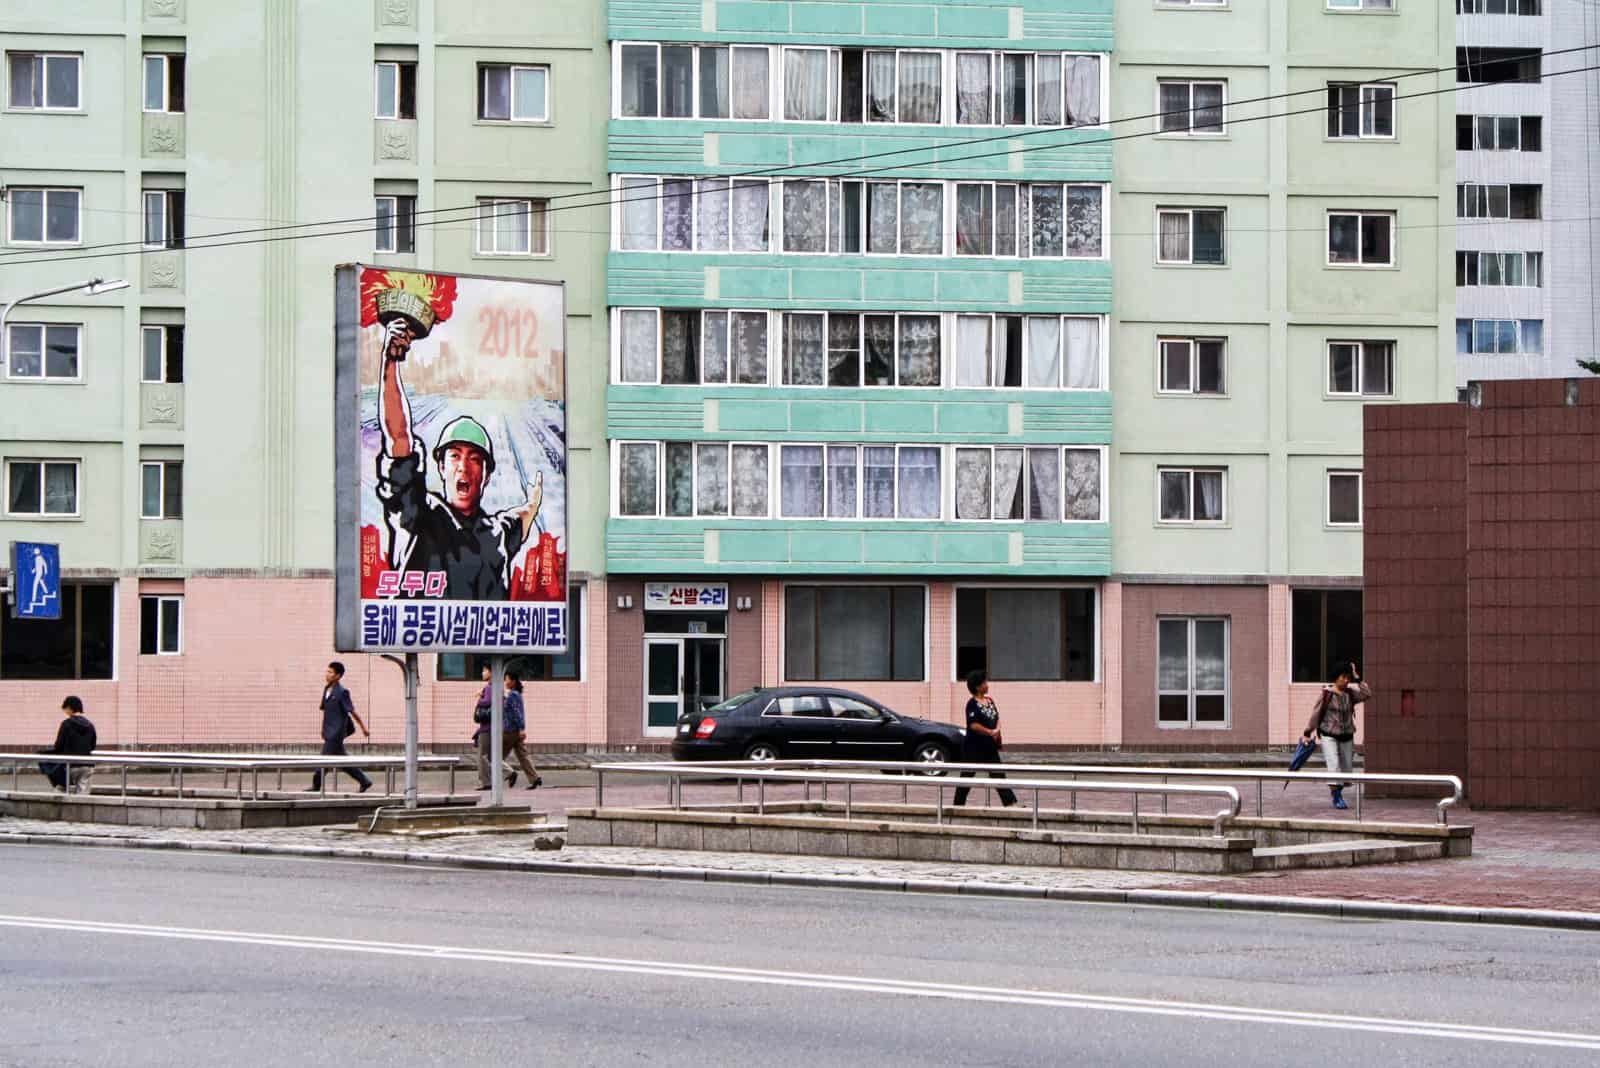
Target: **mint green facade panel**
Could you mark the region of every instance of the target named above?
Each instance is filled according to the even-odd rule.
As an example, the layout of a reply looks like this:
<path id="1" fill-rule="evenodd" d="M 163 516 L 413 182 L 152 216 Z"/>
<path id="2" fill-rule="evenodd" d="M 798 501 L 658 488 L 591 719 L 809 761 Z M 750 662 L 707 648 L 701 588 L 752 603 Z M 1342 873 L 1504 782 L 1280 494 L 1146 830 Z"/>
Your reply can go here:
<path id="1" fill-rule="evenodd" d="M 1010 405 L 1006 403 L 970 404 L 946 403 L 939 406 L 936 413 L 936 429 L 942 434 L 984 434 L 1003 435 L 1008 433 L 1010 422 Z"/>
<path id="2" fill-rule="evenodd" d="M 790 24 L 794 34 L 811 34 L 833 38 L 845 38 L 858 36 L 862 33 L 864 4 L 851 2 L 847 3 L 795 3 L 790 5 Z"/>
<path id="3" fill-rule="evenodd" d="M 718 535 L 720 559 L 727 564 L 749 564 L 780 565 L 788 562 L 790 534 L 787 530 L 777 529 L 761 530 L 722 530 Z"/>
<path id="4" fill-rule="evenodd" d="M 865 406 L 866 429 L 868 433 L 931 435 L 937 430 L 936 408 L 933 404 L 887 400 Z"/>
<path id="5" fill-rule="evenodd" d="M 880 4 L 869 4 L 865 6 L 866 33 L 870 36 L 878 36 L 901 40 L 933 37 L 938 33 L 939 19 L 937 9 L 931 5 L 923 6 Z"/>
<path id="6" fill-rule="evenodd" d="M 803 435 L 809 433 L 840 434 L 860 433 L 863 429 L 863 405 L 858 403 L 842 403 L 835 401 L 795 401 L 790 404 L 789 420 L 791 428 L 797 433 Z"/>
<path id="7" fill-rule="evenodd" d="M 757 301 L 765 303 L 789 298 L 791 288 L 791 271 L 782 267 L 752 267 L 722 272 L 719 279 L 721 296 L 724 301 L 735 303 Z"/>
<path id="8" fill-rule="evenodd" d="M 904 533 L 876 531 L 866 534 L 863 539 L 864 553 L 863 563 L 882 566 L 893 565 L 908 565 L 927 566 L 937 562 L 936 546 L 940 535 L 932 531 L 909 531 Z"/>
<path id="9" fill-rule="evenodd" d="M 999 48 L 1005 46 L 1010 32 L 1010 6 L 968 6 L 946 5 L 938 13 L 938 29 L 941 37 L 992 39 Z"/>
<path id="10" fill-rule="evenodd" d="M 1005 565 L 1009 563 L 1010 534 L 1004 531 L 988 532 L 954 531 L 939 534 L 936 543 L 938 561 L 945 564 L 974 565 Z"/>
<path id="11" fill-rule="evenodd" d="M 789 29 L 789 13 L 785 4 L 750 0 L 723 0 L 715 5 L 717 28 L 724 33 L 757 33 L 764 39 L 773 33 L 786 33 Z"/>
<path id="12" fill-rule="evenodd" d="M 863 556 L 862 535 L 859 531 L 834 532 L 806 529 L 795 531 L 790 539 L 791 547 L 790 562 L 798 564 L 822 563 L 839 564 L 853 564 L 859 562 Z"/>
<path id="13" fill-rule="evenodd" d="M 719 403 L 718 429 L 728 433 L 750 432 L 764 435 L 785 431 L 788 427 L 788 404 L 780 400 L 724 400 Z"/>
<path id="14" fill-rule="evenodd" d="M 810 270 L 797 268 L 790 271 L 790 283 L 793 297 L 799 301 L 845 302 L 852 305 L 862 303 L 864 295 L 864 279 L 860 273 L 827 269 Z"/>

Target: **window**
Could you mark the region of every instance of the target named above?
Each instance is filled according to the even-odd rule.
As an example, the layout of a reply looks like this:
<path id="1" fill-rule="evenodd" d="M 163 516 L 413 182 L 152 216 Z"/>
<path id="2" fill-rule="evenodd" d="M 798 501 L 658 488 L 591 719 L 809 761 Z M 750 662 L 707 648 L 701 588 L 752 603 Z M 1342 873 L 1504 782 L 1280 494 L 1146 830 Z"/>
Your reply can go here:
<path id="1" fill-rule="evenodd" d="M 580 583 L 571 586 L 568 595 L 568 650 L 561 654 L 515 656 L 506 659 L 505 670 L 517 672 L 523 681 L 579 681 L 582 677 L 582 656 L 585 586 Z M 480 684 L 482 670 L 490 665 L 490 657 L 459 653 L 438 655 L 436 659 L 436 678 L 440 681 L 469 681 Z"/>
<path id="2" fill-rule="evenodd" d="M 1395 85 L 1391 83 L 1331 83 L 1328 88 L 1328 137 L 1343 139 L 1392 139 L 1395 135 Z"/>
<path id="3" fill-rule="evenodd" d="M 1225 263 L 1225 210 L 1218 208 L 1199 208 L 1187 209 L 1166 208 L 1158 210 L 1158 232 L 1157 263 L 1169 264 L 1221 265 Z"/>
<path id="4" fill-rule="evenodd" d="M 1359 527 L 1362 522 L 1362 475 L 1360 471 L 1345 471 L 1329 470 L 1327 474 L 1326 499 L 1326 523 L 1331 526 Z"/>
<path id="5" fill-rule="evenodd" d="M 1543 320 L 1520 320 L 1456 319 L 1457 354 L 1468 355 L 1498 355 L 1543 354 Z"/>
<path id="6" fill-rule="evenodd" d="M 415 233 L 416 197 L 408 195 L 384 195 L 375 197 L 375 252 L 410 253 L 415 251 Z"/>
<path id="7" fill-rule="evenodd" d="M 178 249 L 184 247 L 184 190 L 146 190 L 143 195 L 144 247 L 148 249 Z"/>
<path id="8" fill-rule="evenodd" d="M 1456 116 L 1456 146 L 1459 151 L 1480 150 L 1542 152 L 1542 116 L 1506 116 L 1465 114 Z"/>
<path id="9" fill-rule="evenodd" d="M 549 254 L 548 222 L 547 214 L 548 201 L 543 199 L 478 199 L 477 250 L 480 255 L 526 255 L 543 256 Z"/>
<path id="10" fill-rule="evenodd" d="M 1104 519 L 1104 451 L 1097 447 L 957 447 L 954 452 L 953 504 L 957 521 L 995 520 L 999 521 L 1098 522 Z"/>
<path id="11" fill-rule="evenodd" d="M 841 122 L 939 124 L 943 119 L 943 54 L 938 52 L 844 49 L 840 55 L 841 83 Z"/>
<path id="12" fill-rule="evenodd" d="M 183 54 L 145 54 L 143 58 L 143 108 L 144 112 L 169 113 L 182 113 L 185 109 L 185 80 L 186 60 Z"/>
<path id="13" fill-rule="evenodd" d="M 1089 316 L 956 315 L 955 326 L 954 385 L 959 388 L 1029 388 L 1106 389 L 1103 318 Z"/>
<path id="14" fill-rule="evenodd" d="M 1495 252 L 1457 251 L 1456 256 L 1456 286 L 1481 286 L 1542 287 L 1542 252 Z"/>
<path id="15" fill-rule="evenodd" d="M 1396 215 L 1391 212 L 1329 212 L 1328 217 L 1328 265 L 1391 266 L 1395 263 L 1393 240 Z"/>
<path id="16" fill-rule="evenodd" d="M 1458 14 L 1476 14 L 1530 16 L 1537 16 L 1541 14 L 1541 0 L 1456 0 L 1456 10 Z"/>
<path id="17" fill-rule="evenodd" d="M 837 86 L 831 80 L 830 66 L 831 52 L 824 48 L 801 48 L 789 47 L 783 49 L 783 118 L 788 121 L 830 121 L 837 109 Z"/>
<path id="18" fill-rule="evenodd" d="M 1227 6 L 1229 0 L 1156 0 L 1159 7 L 1187 8 L 1222 8 Z"/>
<path id="19" fill-rule="evenodd" d="M 1473 183 L 1457 183 L 1457 218 L 1492 218 L 1529 220 L 1541 218 L 1542 186 L 1533 184 L 1488 185 Z"/>
<path id="20" fill-rule="evenodd" d="M 1500 83 L 1504 82 L 1535 83 L 1541 81 L 1541 54 L 1538 48 L 1497 48 L 1470 46 L 1456 48 L 1457 83 Z"/>
<path id="21" fill-rule="evenodd" d="M 617 248 L 626 251 L 768 252 L 770 237 L 769 183 L 764 179 L 717 178 L 661 178 L 630 175 L 619 180 L 616 212 Z"/>
<path id="22" fill-rule="evenodd" d="M 76 110 L 80 108 L 82 55 L 11 52 L 7 54 L 9 91 L 8 107 L 20 110 Z"/>
<path id="23" fill-rule="evenodd" d="M 1326 0 L 1327 9 L 1331 11 L 1393 11 L 1395 4 L 1395 0 Z"/>
<path id="24" fill-rule="evenodd" d="M 1158 692 L 1157 723 L 1161 728 L 1226 728 L 1229 720 L 1229 623 L 1225 618 L 1159 618 L 1158 623 Z"/>
<path id="25" fill-rule="evenodd" d="M 872 182 L 811 180 L 782 182 L 781 208 L 784 252 L 837 252 L 900 255 L 945 255 L 945 185 L 937 181 Z"/>
<path id="26" fill-rule="evenodd" d="M 627 384 L 695 384 L 699 383 L 768 384 L 768 362 L 769 312 L 763 311 L 692 310 L 674 309 L 617 309 L 615 334 L 617 341 L 616 381 Z"/>
<path id="27" fill-rule="evenodd" d="M 79 464 L 76 460 L 53 461 L 28 459 L 6 461 L 6 488 L 7 514 L 14 516 L 75 517 L 79 515 Z"/>
<path id="28" fill-rule="evenodd" d="M 61 584 L 61 619 L 53 620 L 14 619 L 6 595 L 0 595 L 0 680 L 41 680 L 110 679 L 112 675 L 115 623 L 115 586 L 108 584 L 94 584 L 65 581 Z"/>
<path id="29" fill-rule="evenodd" d="M 1159 467 L 1157 471 L 1159 488 L 1159 518 L 1162 523 L 1219 523 L 1224 521 L 1226 498 L 1226 468 L 1202 469 Z"/>
<path id="30" fill-rule="evenodd" d="M 1096 125 L 1102 121 L 1101 64 L 1100 56 L 1056 53 L 956 52 L 954 59 L 955 83 L 955 120 L 958 125 L 1016 125 L 1071 126 Z"/>
<path id="31" fill-rule="evenodd" d="M 997 588 L 959 588 L 956 592 L 956 678 L 963 679 L 976 670 L 985 670 L 994 681 L 1093 681 L 1095 677 L 1096 595 L 1091 588 L 1035 589 L 1001 587 Z"/>
<path id="32" fill-rule="evenodd" d="M 12 379 L 53 380 L 71 381 L 80 379 L 82 373 L 80 356 L 81 326 L 77 324 L 37 323 L 10 323 L 7 328 L 7 376 Z"/>
<path id="33" fill-rule="evenodd" d="M 783 381 L 785 385 L 884 386 L 935 387 L 941 385 L 942 318 L 936 314 L 783 313 L 780 337 Z"/>
<path id="34" fill-rule="evenodd" d="M 1059 184 L 957 183 L 955 189 L 955 255 L 1096 258 L 1103 254 L 1103 185 Z"/>
<path id="35" fill-rule="evenodd" d="M 1226 394 L 1226 338 L 1158 338 L 1159 370 L 1159 391 L 1165 393 L 1220 396 Z"/>
<path id="36" fill-rule="evenodd" d="M 141 595 L 140 599 L 140 655 L 177 655 L 182 653 L 182 598 L 178 596 Z"/>
<path id="37" fill-rule="evenodd" d="M 1328 394 L 1336 396 L 1392 396 L 1394 392 L 1394 341 L 1346 341 L 1340 340 L 1328 342 Z"/>
<path id="38" fill-rule="evenodd" d="M 779 514 L 786 518 L 940 519 L 942 510 L 942 450 L 935 446 L 784 445 L 779 447 Z"/>
<path id="39" fill-rule="evenodd" d="M 76 244 L 80 242 L 81 189 L 8 187 L 7 192 L 9 242 L 13 244 Z"/>
<path id="40" fill-rule="evenodd" d="M 625 442 L 618 446 L 618 516 L 767 518 L 770 513 L 769 446 L 763 444 L 691 443 L 685 442 Z"/>
<path id="41" fill-rule="evenodd" d="M 1292 681 L 1296 683 L 1315 683 L 1328 681 L 1336 665 L 1362 662 L 1363 595 L 1361 590 L 1329 590 L 1297 589 L 1292 592 Z"/>
<path id="42" fill-rule="evenodd" d="M 1159 133 L 1185 135 L 1219 135 L 1225 133 L 1225 117 L 1226 81 L 1176 81 L 1160 80 L 1158 84 Z"/>
<path id="43" fill-rule="evenodd" d="M 486 121 L 549 122 L 548 92 L 550 71 L 548 66 L 482 65 L 480 69 L 478 119 Z"/>
<path id="44" fill-rule="evenodd" d="M 146 461 L 141 464 L 141 519 L 181 519 L 183 511 L 183 465 L 181 461 Z"/>
<path id="45" fill-rule="evenodd" d="M 784 674 L 786 681 L 923 681 L 925 674 L 925 588 L 921 586 L 790 586 L 785 587 Z"/>
<path id="46" fill-rule="evenodd" d="M 617 109 L 620 117 L 730 119 L 767 120 L 771 110 L 771 53 L 766 46 L 728 46 L 661 44 L 622 44 L 617 46 Z"/>
<path id="47" fill-rule="evenodd" d="M 181 383 L 183 379 L 183 357 L 184 327 L 180 325 L 144 325 L 142 329 L 142 358 L 141 381 L 147 383 Z"/>

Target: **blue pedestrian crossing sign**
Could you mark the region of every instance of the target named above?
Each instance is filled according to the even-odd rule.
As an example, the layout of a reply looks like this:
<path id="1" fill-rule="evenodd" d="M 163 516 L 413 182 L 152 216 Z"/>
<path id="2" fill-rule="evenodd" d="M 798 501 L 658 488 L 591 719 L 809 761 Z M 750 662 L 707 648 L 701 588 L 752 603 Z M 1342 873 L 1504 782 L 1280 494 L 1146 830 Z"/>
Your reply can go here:
<path id="1" fill-rule="evenodd" d="M 12 616 L 17 619 L 56 620 L 61 619 L 61 590 L 59 545 L 46 543 L 12 542 L 10 557 L 12 579 L 11 602 Z"/>

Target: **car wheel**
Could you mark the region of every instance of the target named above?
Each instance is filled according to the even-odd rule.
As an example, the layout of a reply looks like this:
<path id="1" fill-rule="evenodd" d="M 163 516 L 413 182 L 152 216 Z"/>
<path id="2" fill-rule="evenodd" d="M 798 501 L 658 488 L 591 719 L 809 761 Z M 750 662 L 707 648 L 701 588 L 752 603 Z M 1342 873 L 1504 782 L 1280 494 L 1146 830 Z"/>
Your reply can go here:
<path id="1" fill-rule="evenodd" d="M 932 776 L 942 776 L 946 772 L 939 766 L 949 762 L 950 757 L 948 749 L 941 743 L 934 741 L 926 741 L 918 744 L 913 753 L 913 761 L 926 766 L 922 774 Z"/>
<path id="2" fill-rule="evenodd" d="M 771 762 L 780 758 L 775 744 L 767 741 L 758 741 L 748 747 L 744 755 L 745 760 L 755 762 Z"/>

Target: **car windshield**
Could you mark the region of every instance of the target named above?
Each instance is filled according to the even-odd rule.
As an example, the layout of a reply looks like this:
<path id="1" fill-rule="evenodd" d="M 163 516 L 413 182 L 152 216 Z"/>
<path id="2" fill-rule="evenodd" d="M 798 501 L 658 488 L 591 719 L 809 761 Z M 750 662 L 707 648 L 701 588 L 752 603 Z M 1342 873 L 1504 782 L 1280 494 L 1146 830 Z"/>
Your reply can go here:
<path id="1" fill-rule="evenodd" d="M 754 697 L 760 692 L 759 688 L 754 688 L 740 693 L 704 710 L 704 714 L 712 715 L 729 712 L 742 705 Z"/>

